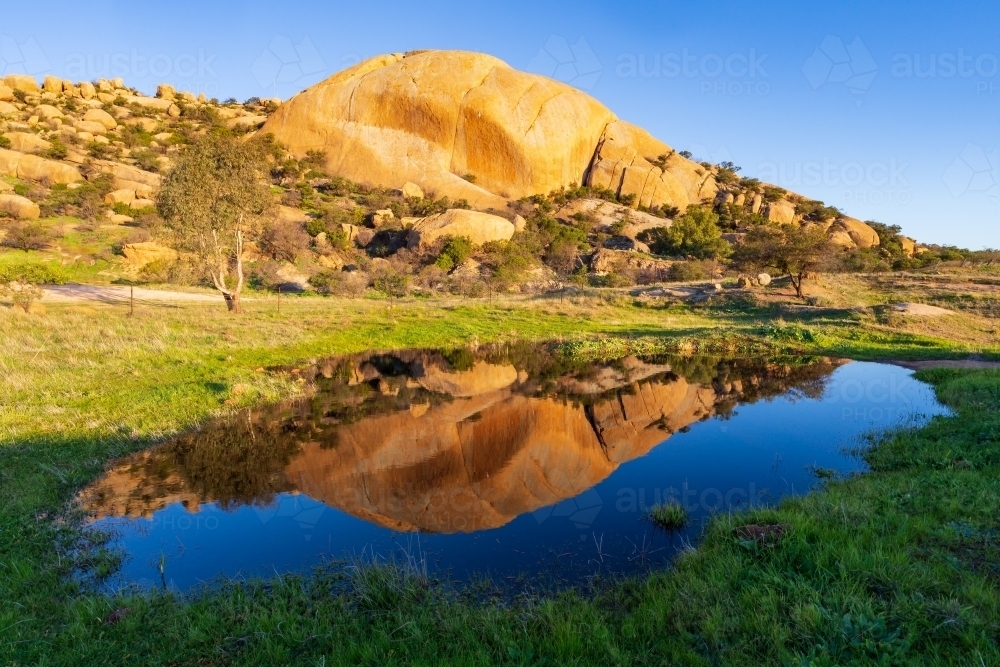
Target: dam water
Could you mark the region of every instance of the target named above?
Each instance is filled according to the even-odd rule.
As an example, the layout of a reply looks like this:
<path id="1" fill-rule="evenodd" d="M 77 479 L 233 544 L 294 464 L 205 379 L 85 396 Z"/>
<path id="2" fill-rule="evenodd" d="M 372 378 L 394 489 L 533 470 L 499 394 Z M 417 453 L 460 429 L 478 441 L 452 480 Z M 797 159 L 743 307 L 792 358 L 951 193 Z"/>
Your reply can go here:
<path id="1" fill-rule="evenodd" d="M 703 525 L 713 514 L 775 503 L 785 496 L 807 493 L 825 479 L 864 471 L 861 452 L 875 432 L 916 425 L 946 411 L 910 371 L 891 365 L 820 358 L 629 357 L 600 363 L 575 360 L 544 346 L 517 345 L 473 350 L 412 350 L 325 359 L 291 370 L 310 387 L 307 398 L 245 411 L 229 419 L 221 419 L 119 462 L 79 496 L 93 528 L 111 533 L 111 546 L 124 554 L 120 569 L 101 584 L 110 592 L 128 586 L 185 590 L 226 579 L 266 577 L 358 562 L 397 562 L 443 580 L 471 579 L 575 585 L 596 574 L 630 574 L 661 566 L 697 542 Z M 683 529 L 667 532 L 648 519 L 651 506 L 668 500 L 685 506 L 691 519 Z"/>

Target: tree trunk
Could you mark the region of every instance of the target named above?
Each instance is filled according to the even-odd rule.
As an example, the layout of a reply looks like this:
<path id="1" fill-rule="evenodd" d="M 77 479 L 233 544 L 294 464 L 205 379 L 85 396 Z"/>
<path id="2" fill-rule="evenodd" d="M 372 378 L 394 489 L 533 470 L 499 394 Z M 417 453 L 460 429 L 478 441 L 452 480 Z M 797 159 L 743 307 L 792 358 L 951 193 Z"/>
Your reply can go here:
<path id="1" fill-rule="evenodd" d="M 240 294 L 236 293 L 224 293 L 223 296 L 227 306 L 228 311 L 234 314 L 241 314 Z"/>
<path id="2" fill-rule="evenodd" d="M 804 278 L 802 273 L 798 274 L 796 281 L 796 275 L 792 274 L 789 274 L 790 281 L 796 292 L 797 298 L 803 298 L 802 286 Z"/>

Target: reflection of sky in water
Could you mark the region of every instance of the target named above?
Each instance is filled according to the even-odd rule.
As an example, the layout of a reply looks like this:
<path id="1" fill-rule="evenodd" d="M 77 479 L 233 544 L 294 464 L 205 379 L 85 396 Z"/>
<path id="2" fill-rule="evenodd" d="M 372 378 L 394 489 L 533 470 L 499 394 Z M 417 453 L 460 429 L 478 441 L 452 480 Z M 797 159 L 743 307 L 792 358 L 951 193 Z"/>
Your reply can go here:
<path id="1" fill-rule="evenodd" d="M 864 464 L 843 449 L 862 444 L 866 433 L 922 421 L 943 411 L 929 387 L 913 380 L 909 371 L 892 366 L 857 362 L 834 369 L 821 399 L 806 398 L 793 389 L 777 398 L 739 405 L 729 417 L 695 422 L 644 455 L 623 463 L 601 482 L 571 498 L 524 513 L 498 528 L 448 534 L 397 533 L 298 493 L 279 493 L 271 503 L 223 508 L 207 502 L 191 513 L 178 501 L 154 512 L 151 518 L 102 518 L 94 525 L 112 530 L 128 558 L 108 588 L 130 583 L 183 589 L 220 577 L 245 578 L 305 570 L 329 560 L 372 556 L 400 560 L 425 554 L 430 572 L 460 578 L 489 572 L 497 580 L 527 574 L 549 582 L 575 582 L 596 571 L 629 573 L 668 561 L 681 546 L 696 539 L 703 520 L 718 511 L 744 507 L 749 503 L 770 503 L 784 495 L 805 493 L 816 483 L 816 467 L 848 473 L 860 470 Z M 671 497 L 688 507 L 695 521 L 681 533 L 669 534 L 654 527 L 645 516 L 651 506 Z"/>

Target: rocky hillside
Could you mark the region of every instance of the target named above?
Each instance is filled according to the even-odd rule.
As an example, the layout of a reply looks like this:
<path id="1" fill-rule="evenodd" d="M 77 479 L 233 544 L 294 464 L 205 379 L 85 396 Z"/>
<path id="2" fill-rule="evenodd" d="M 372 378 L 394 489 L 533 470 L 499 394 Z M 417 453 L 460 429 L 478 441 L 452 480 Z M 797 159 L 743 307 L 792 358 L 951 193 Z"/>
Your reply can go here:
<path id="1" fill-rule="evenodd" d="M 913 240 L 894 234 L 892 249 L 877 249 L 885 234 L 820 202 L 739 175 L 736 165 L 699 163 L 616 116 L 596 100 L 559 82 L 516 71 L 494 57 L 466 52 L 424 51 L 376 57 L 339 73 L 287 100 L 214 101 L 161 84 L 154 98 L 130 88 L 121 79 L 80 82 L 12 75 L 0 82 L 0 243 L 69 266 L 88 279 L 199 283 L 202 278 L 193 260 L 170 250 L 171 239 L 155 209 L 156 195 L 178 152 L 208 132 L 273 138 L 270 177 L 280 213 L 251 249 L 251 285 L 263 288 L 280 286 L 345 294 L 443 289 L 473 294 L 495 289 L 541 290 L 569 279 L 601 286 L 720 275 L 720 265 L 677 271 L 688 257 L 664 249 L 664 233 L 685 210 L 708 210 L 727 243 L 739 243 L 745 230 L 760 224 L 818 225 L 848 254 L 868 250 L 865 262 L 893 262 L 917 252 Z"/>

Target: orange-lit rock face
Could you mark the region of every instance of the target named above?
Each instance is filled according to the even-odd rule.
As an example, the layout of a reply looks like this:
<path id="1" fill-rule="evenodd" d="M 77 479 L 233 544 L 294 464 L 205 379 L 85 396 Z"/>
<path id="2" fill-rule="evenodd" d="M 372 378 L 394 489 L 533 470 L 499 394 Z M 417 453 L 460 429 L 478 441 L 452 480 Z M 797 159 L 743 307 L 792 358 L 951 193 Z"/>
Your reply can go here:
<path id="1" fill-rule="evenodd" d="M 144 516 L 173 502 L 184 502 L 193 512 L 200 502 L 258 502 L 281 490 L 294 490 L 373 523 L 396 530 L 453 533 L 501 526 L 518 516 L 578 495 L 607 478 L 620 464 L 644 455 L 676 431 L 711 415 L 741 398 L 744 384 L 740 378 L 699 384 L 670 373 L 670 366 L 627 357 L 612 366 L 594 367 L 556 379 L 571 395 L 538 396 L 532 384 L 523 384 L 514 365 L 476 361 L 465 370 L 453 370 L 419 354 L 389 369 L 383 362 L 360 359 L 347 368 L 340 387 L 396 386 L 388 393 L 372 389 L 368 395 L 388 406 L 347 420 L 329 418 L 329 404 L 314 401 L 281 410 L 264 410 L 229 425 L 222 424 L 178 441 L 174 448 L 148 452 L 111 471 L 82 495 L 84 507 L 97 516 L 117 515 Z M 364 399 L 338 397 L 337 405 L 364 406 Z M 326 364 L 317 374 L 332 378 L 333 367 Z M 571 397 L 599 396 L 597 401 L 575 402 Z M 231 474 L 230 469 L 245 469 L 245 478 Z"/>
<path id="2" fill-rule="evenodd" d="M 513 69 L 504 62 L 486 54 L 456 51 L 428 51 L 378 56 L 340 72 L 302 92 L 280 106 L 261 128 L 301 157 L 311 150 L 325 151 L 327 170 L 359 182 L 393 188 L 416 183 L 424 192 L 467 200 L 475 207 L 503 209 L 507 200 L 587 183 L 635 197 L 632 207 L 668 204 L 682 208 L 716 194 L 715 180 L 701 174 L 700 166 L 680 156 L 641 129 L 619 121 L 611 111 L 591 96 L 557 81 Z M 661 155 L 671 156 L 662 169 L 650 163 Z"/>

